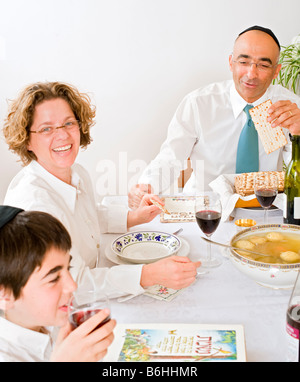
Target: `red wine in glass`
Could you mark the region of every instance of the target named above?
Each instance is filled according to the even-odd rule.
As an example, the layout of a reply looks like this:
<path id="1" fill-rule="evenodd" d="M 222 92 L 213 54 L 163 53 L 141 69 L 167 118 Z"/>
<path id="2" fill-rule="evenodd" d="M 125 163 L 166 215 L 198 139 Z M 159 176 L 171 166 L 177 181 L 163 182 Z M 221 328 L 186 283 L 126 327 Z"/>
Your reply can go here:
<path id="1" fill-rule="evenodd" d="M 268 219 L 267 218 L 268 210 L 273 203 L 277 195 L 278 191 L 278 179 L 277 175 L 270 172 L 257 172 L 254 176 L 253 186 L 255 195 L 258 201 L 264 210 L 264 224 L 266 224 Z"/>
<path id="2" fill-rule="evenodd" d="M 263 208 L 270 208 L 274 201 L 277 195 L 277 190 L 267 189 L 260 189 L 255 191 L 255 194 L 258 201 Z"/>
<path id="3" fill-rule="evenodd" d="M 195 215 L 196 216 L 196 220 L 199 227 L 205 235 L 210 236 L 217 228 L 220 222 L 221 218 L 221 213 L 216 211 L 208 210 L 205 210 L 201 211 L 197 211 Z"/>
<path id="4" fill-rule="evenodd" d="M 213 192 L 205 192 L 195 197 L 195 219 L 200 230 L 209 238 L 216 230 L 221 220 L 222 212 L 222 207 L 220 199 L 218 194 Z M 205 268 L 209 268 L 218 267 L 222 262 L 218 257 L 212 256 L 211 249 L 211 243 L 208 241 L 207 246 L 206 256 L 201 255 L 199 259 L 201 262 L 201 267 Z"/>
<path id="5" fill-rule="evenodd" d="M 77 310 L 70 314 L 69 316 L 69 320 L 71 324 L 73 330 L 75 329 L 88 319 L 102 310 L 103 309 L 97 308 L 88 308 L 81 310 Z M 104 320 L 100 322 L 94 330 L 98 329 L 111 319 L 110 315 L 104 319 Z"/>

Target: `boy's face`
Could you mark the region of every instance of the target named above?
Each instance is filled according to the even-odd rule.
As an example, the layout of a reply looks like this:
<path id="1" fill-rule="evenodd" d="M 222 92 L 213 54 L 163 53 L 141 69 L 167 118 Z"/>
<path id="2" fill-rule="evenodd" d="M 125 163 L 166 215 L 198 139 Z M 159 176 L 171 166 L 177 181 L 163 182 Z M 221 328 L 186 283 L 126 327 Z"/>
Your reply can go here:
<path id="1" fill-rule="evenodd" d="M 67 320 L 67 304 L 73 292 L 77 286 L 70 275 L 69 270 L 70 255 L 58 249 L 52 248 L 46 253 L 41 267 L 35 269 L 22 291 L 20 298 L 14 301 L 13 307 L 6 312 L 6 318 L 11 321 L 19 325 L 29 329 L 39 331 L 41 327 L 48 326 L 63 326 Z"/>

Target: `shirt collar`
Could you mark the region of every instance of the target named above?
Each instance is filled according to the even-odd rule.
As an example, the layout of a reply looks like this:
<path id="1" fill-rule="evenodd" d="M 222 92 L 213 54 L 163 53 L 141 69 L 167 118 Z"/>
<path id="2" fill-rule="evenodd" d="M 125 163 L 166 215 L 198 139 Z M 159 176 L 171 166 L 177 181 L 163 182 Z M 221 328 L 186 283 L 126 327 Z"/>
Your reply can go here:
<path id="1" fill-rule="evenodd" d="M 233 82 L 231 87 L 230 90 L 230 99 L 234 115 L 234 118 L 237 119 L 239 115 L 240 115 L 244 108 L 248 103 L 244 100 L 236 90 L 234 82 Z M 254 106 L 256 106 L 270 98 L 269 97 L 269 89 L 267 89 L 267 90 L 263 95 L 263 96 L 251 104 Z"/>
<path id="2" fill-rule="evenodd" d="M 77 195 L 83 192 L 87 192 L 84 184 L 81 180 L 79 175 L 76 170 L 76 165 L 72 166 L 71 185 L 67 184 L 50 173 L 42 166 L 36 161 L 32 161 L 27 167 L 34 175 L 37 175 L 45 181 L 57 192 L 63 200 L 71 211 L 74 212 L 77 198 Z"/>
<path id="3" fill-rule="evenodd" d="M 52 341 L 50 333 L 44 333 L 38 332 L 22 327 L 11 322 L 0 316 L 0 337 L 4 340 L 9 344 L 12 344 L 16 347 L 30 350 L 29 353 L 36 355 L 37 358 L 45 360 L 49 355 L 49 351 L 52 347 Z"/>

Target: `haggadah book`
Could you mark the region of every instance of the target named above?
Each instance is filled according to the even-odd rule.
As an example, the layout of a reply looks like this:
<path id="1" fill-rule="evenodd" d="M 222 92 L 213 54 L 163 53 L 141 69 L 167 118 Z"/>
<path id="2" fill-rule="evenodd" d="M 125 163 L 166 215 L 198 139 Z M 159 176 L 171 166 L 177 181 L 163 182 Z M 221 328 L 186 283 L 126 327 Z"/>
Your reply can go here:
<path id="1" fill-rule="evenodd" d="M 220 325 L 188 324 L 117 324 L 114 332 L 115 338 L 106 355 L 103 360 L 109 362 L 214 362 L 246 362 L 246 355 L 244 330 L 242 325 Z"/>

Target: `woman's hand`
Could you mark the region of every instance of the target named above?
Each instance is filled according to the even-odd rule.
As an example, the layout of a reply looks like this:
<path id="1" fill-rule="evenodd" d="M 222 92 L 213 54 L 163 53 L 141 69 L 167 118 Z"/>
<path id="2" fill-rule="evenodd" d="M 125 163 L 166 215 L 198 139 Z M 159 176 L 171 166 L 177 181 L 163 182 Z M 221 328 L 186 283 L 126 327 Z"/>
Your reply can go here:
<path id="1" fill-rule="evenodd" d="M 158 284 L 177 290 L 188 286 L 194 282 L 197 274 L 197 268 L 201 265 L 201 261 L 193 262 L 187 257 L 175 256 L 171 256 L 150 264 L 148 264 L 143 266 L 142 270 L 141 281 L 141 286 L 146 287 Z"/>
<path id="2" fill-rule="evenodd" d="M 154 205 L 151 201 L 152 198 L 154 200 L 163 206 L 164 204 L 161 199 L 157 196 L 152 194 L 145 194 L 141 200 L 141 201 L 138 208 L 132 211 L 129 211 L 127 217 L 127 227 L 129 228 L 136 225 L 141 224 L 147 223 L 151 221 L 161 212 L 160 208 Z"/>
<path id="3" fill-rule="evenodd" d="M 152 185 L 148 184 L 135 184 L 130 190 L 128 194 L 128 204 L 130 208 L 134 209 L 138 208 L 141 202 L 144 195 L 146 194 L 153 193 Z"/>
<path id="4" fill-rule="evenodd" d="M 72 330 L 70 323 L 68 323 L 60 329 L 50 360 L 54 362 L 89 362 L 101 360 L 107 352 L 107 349 L 114 339 L 113 330 L 116 325 L 116 321 L 112 319 L 99 328 L 95 329 L 104 319 L 108 317 L 110 313 L 108 309 L 104 309 L 87 320 L 74 330 Z"/>

